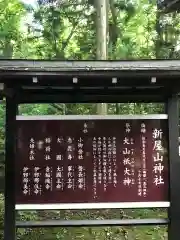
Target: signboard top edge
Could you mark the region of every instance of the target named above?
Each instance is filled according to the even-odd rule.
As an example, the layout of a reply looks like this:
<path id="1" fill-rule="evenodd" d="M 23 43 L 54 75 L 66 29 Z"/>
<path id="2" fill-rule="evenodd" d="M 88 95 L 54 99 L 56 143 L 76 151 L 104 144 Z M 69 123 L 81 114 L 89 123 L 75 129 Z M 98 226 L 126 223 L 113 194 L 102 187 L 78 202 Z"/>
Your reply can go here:
<path id="1" fill-rule="evenodd" d="M 168 119 L 168 115 L 166 114 L 146 114 L 144 115 L 138 114 L 134 115 L 43 115 L 25 116 L 19 116 L 21 115 L 16 116 L 16 120 L 126 120 L 151 119 Z"/>

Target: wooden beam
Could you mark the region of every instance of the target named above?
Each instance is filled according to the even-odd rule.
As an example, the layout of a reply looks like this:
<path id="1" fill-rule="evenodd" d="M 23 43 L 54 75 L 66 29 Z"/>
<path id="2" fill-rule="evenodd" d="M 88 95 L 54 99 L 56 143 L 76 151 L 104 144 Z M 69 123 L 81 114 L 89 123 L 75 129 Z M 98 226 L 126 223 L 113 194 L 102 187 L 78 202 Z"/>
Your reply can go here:
<path id="1" fill-rule="evenodd" d="M 12 97 L 14 92 L 13 89 L 11 89 L 7 88 L 5 84 L 4 83 L 0 83 L 0 100 L 2 100 L 4 96 L 5 97 Z"/>
<path id="2" fill-rule="evenodd" d="M 154 60 L 128 61 L 102 61 L 104 60 L 98 61 L 55 61 L 35 60 L 0 60 L 0 72 L 7 71 L 11 71 L 15 72 L 22 71 L 29 72 L 33 71 L 38 72 L 45 72 L 68 71 L 91 71 L 118 71 L 153 71 L 151 70 L 160 71 L 178 71 L 180 74 L 180 60 Z"/>

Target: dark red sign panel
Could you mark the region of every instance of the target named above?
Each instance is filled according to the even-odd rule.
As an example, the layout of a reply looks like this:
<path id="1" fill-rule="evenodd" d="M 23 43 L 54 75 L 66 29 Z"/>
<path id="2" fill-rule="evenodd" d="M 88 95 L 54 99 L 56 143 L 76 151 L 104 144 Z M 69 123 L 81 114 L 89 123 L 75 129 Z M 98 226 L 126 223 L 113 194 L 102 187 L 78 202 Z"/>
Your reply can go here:
<path id="1" fill-rule="evenodd" d="M 132 119 L 128 120 L 116 119 L 58 120 L 22 120 L 17 121 L 18 130 L 17 135 L 16 184 L 16 204 L 39 204 L 43 203 L 48 204 L 59 203 L 91 203 L 124 202 L 145 202 L 168 201 L 168 157 L 167 134 L 168 128 L 166 119 Z"/>

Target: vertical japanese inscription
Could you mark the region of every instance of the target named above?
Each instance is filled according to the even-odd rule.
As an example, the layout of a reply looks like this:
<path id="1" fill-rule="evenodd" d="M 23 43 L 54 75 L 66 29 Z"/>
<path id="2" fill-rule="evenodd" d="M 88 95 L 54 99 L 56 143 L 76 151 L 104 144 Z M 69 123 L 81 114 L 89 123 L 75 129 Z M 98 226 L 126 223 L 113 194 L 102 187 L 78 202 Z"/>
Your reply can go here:
<path id="1" fill-rule="evenodd" d="M 68 136 L 66 141 L 67 145 L 67 160 L 72 161 L 74 157 L 75 148 L 74 147 L 74 139 L 70 136 Z"/>
<path id="2" fill-rule="evenodd" d="M 29 145 L 29 160 L 35 160 L 35 142 L 34 138 L 30 138 Z"/>
<path id="3" fill-rule="evenodd" d="M 113 167 L 113 186 L 116 187 L 118 182 L 117 179 L 117 154 L 116 141 L 116 137 L 112 137 L 112 153 Z"/>
<path id="4" fill-rule="evenodd" d="M 92 143 L 92 147 L 93 163 L 93 198 L 96 199 L 97 197 L 97 141 L 96 137 L 93 137 Z"/>
<path id="5" fill-rule="evenodd" d="M 52 171 L 53 173 L 52 167 L 46 166 L 45 171 L 45 175 L 44 179 L 46 179 L 44 181 L 45 185 L 45 189 L 48 191 L 52 191 L 53 187 L 52 178 Z"/>
<path id="6" fill-rule="evenodd" d="M 84 153 L 83 148 L 84 144 L 83 143 L 83 139 L 80 137 L 78 140 L 78 158 L 79 160 L 83 160 L 84 156 L 83 157 Z"/>
<path id="7" fill-rule="evenodd" d="M 74 166 L 70 165 L 68 165 L 68 171 L 67 176 L 68 174 L 67 178 L 68 176 L 67 184 L 67 188 L 70 189 L 74 190 L 75 186 L 74 171 Z"/>
<path id="8" fill-rule="evenodd" d="M 103 147 L 102 149 L 103 151 L 102 155 L 103 157 L 103 188 L 105 192 L 107 189 L 107 150 L 106 137 L 103 137 L 102 143 Z"/>
<path id="9" fill-rule="evenodd" d="M 64 188 L 64 174 L 63 170 L 64 170 L 63 166 L 58 166 L 56 169 L 56 188 L 57 190 L 61 190 L 61 192 Z"/>
<path id="10" fill-rule="evenodd" d="M 131 135 L 131 127 L 130 123 L 126 123 L 125 126 L 125 136 L 123 140 L 123 151 L 122 149 L 123 157 L 124 173 L 124 177 L 123 184 L 126 186 L 130 186 L 134 184 L 135 182 L 134 176 L 135 172 L 134 167 L 134 148 L 133 150 L 134 141 Z"/>
<path id="11" fill-rule="evenodd" d="M 98 137 L 97 145 L 97 149 L 98 163 L 98 184 L 102 184 L 102 144 L 101 137 Z"/>
<path id="12" fill-rule="evenodd" d="M 86 189 L 85 174 L 85 168 L 83 166 L 79 165 L 78 166 L 78 188 L 81 190 L 85 190 Z"/>
<path id="13" fill-rule="evenodd" d="M 30 187 L 30 176 L 31 178 L 30 174 L 29 169 L 28 167 L 24 167 L 23 169 L 22 184 L 22 190 L 24 195 L 28 195 L 26 194 L 30 195 L 31 194 Z"/>
<path id="14" fill-rule="evenodd" d="M 112 142 L 111 137 L 108 137 L 107 146 L 107 150 L 108 166 L 108 184 L 112 184 L 112 173 L 113 175 L 112 170 L 112 166 L 115 164 L 112 162 L 112 158 L 113 154 L 112 156 L 113 151 L 112 146 Z"/>
<path id="15" fill-rule="evenodd" d="M 41 173 L 39 172 L 40 168 L 38 167 L 34 167 L 33 176 L 34 177 L 33 182 L 34 188 L 33 190 L 36 195 L 40 194 L 41 196 L 42 192 L 42 184 L 41 186 L 40 181 Z"/>
<path id="16" fill-rule="evenodd" d="M 44 142 L 45 144 L 45 159 L 46 161 L 51 160 L 51 141 L 52 141 L 51 137 L 47 136 L 49 137 L 46 137 Z"/>
<path id="17" fill-rule="evenodd" d="M 144 197 L 148 196 L 147 195 L 147 173 L 146 156 L 146 127 L 145 123 L 141 123 L 141 155 L 142 165 L 141 178 L 142 176 L 141 183 L 141 195 Z"/>
<path id="18" fill-rule="evenodd" d="M 164 167 L 164 153 L 163 155 L 164 149 L 162 145 L 163 132 L 162 129 L 158 129 L 156 128 L 154 129 L 152 134 L 153 138 L 153 149 L 154 153 L 153 156 L 153 160 L 154 166 L 153 164 L 154 179 L 154 183 L 158 188 L 158 185 L 163 185 L 164 183 L 163 175 Z"/>
<path id="19" fill-rule="evenodd" d="M 59 137 L 58 136 L 56 141 L 58 146 L 58 151 L 56 153 L 56 160 L 59 161 L 63 161 L 64 159 L 63 153 L 59 150 L 62 145 L 64 142 L 64 140 L 62 136 Z"/>

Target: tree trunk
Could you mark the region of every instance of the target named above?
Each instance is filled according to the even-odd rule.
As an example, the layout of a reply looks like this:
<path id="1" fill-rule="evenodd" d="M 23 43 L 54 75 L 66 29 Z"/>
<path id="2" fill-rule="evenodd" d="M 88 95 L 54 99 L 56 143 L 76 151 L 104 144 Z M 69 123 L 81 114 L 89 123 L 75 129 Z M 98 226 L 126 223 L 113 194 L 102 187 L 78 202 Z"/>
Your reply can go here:
<path id="1" fill-rule="evenodd" d="M 96 47 L 97 45 L 96 56 L 97 60 L 106 60 L 107 58 L 107 34 L 108 10 L 107 12 L 108 6 L 108 1 L 106 0 L 97 0 L 99 1 L 95 1 L 96 11 Z M 107 113 L 107 104 L 105 103 L 98 103 L 97 106 L 97 113 L 101 115 L 106 115 Z"/>
<path id="2" fill-rule="evenodd" d="M 156 14 L 156 31 L 157 35 L 156 39 L 157 38 L 155 42 L 155 55 L 156 59 L 159 59 L 161 56 L 161 49 L 163 41 L 162 36 L 162 32 L 161 34 L 162 28 L 161 30 L 160 23 L 161 14 L 162 13 L 158 12 Z"/>
<path id="3" fill-rule="evenodd" d="M 10 41 L 11 40 L 6 39 L 8 40 L 5 40 L 5 42 L 3 52 L 3 57 L 1 58 L 8 59 L 12 59 L 13 51 L 13 46 Z"/>

